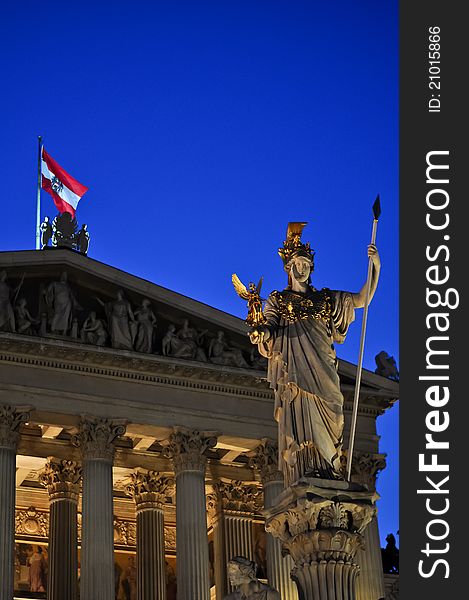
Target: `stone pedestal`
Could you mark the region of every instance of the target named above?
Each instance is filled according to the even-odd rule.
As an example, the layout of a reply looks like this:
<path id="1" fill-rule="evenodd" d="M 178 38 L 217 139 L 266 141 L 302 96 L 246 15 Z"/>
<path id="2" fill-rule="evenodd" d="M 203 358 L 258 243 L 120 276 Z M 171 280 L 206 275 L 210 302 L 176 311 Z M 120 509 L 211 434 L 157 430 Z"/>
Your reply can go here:
<path id="1" fill-rule="evenodd" d="M 77 600 L 78 594 L 77 509 L 81 476 L 81 468 L 75 461 L 58 460 L 51 457 L 40 475 L 40 482 L 48 489 L 50 506 L 49 529 L 49 545 L 48 552 L 49 556 L 48 575 L 48 600 Z"/>
<path id="2" fill-rule="evenodd" d="M 217 600 L 224 598 L 232 589 L 229 581 L 227 568 L 229 560 L 236 556 L 241 556 L 254 561 L 253 520 L 260 510 L 260 488 L 256 485 L 235 481 L 217 481 L 212 486 L 213 492 L 207 496 L 207 510 L 212 521 L 214 534 L 215 575 L 216 593 Z"/>
<path id="3" fill-rule="evenodd" d="M 81 542 L 80 600 L 115 600 L 114 536 L 113 523 L 113 490 L 112 469 L 116 440 L 125 433 L 125 421 L 91 417 L 85 417 L 81 420 L 79 433 L 72 438 L 73 443 L 81 448 L 83 459 L 82 535 Z"/>
<path id="4" fill-rule="evenodd" d="M 344 482 L 316 479 L 304 479 L 287 489 L 277 498 L 274 506 L 266 510 L 266 530 L 282 541 L 283 552 L 289 554 L 293 560 L 294 566 L 291 575 L 297 586 L 300 600 L 356 600 L 356 582 L 359 571 L 355 558 L 357 551 L 364 546 L 363 532 L 376 513 L 375 503 L 376 495 L 367 491 L 361 486 Z"/>
<path id="5" fill-rule="evenodd" d="M 0 405 L 0 600 L 11 600 L 13 596 L 14 568 L 15 502 L 16 451 L 19 438 L 19 427 L 21 423 L 26 422 L 29 418 L 31 407 L 19 407 Z"/>
<path id="6" fill-rule="evenodd" d="M 216 445 L 216 438 L 214 434 L 181 428 L 176 428 L 164 450 L 164 454 L 172 460 L 176 477 L 176 525 L 177 577 L 178 600 L 210 600 L 209 562 L 206 511 L 205 483 L 206 451 Z"/>
<path id="7" fill-rule="evenodd" d="M 278 445 L 271 440 L 265 439 L 249 456 L 249 463 L 251 467 L 259 471 L 264 491 L 264 508 L 269 509 L 275 504 L 276 499 L 284 490 L 283 474 L 278 469 Z M 290 556 L 282 556 L 282 541 L 267 532 L 266 537 L 266 554 L 268 583 L 279 592 L 282 600 L 298 600 L 298 594 L 296 586 L 289 576 L 294 565 Z"/>
<path id="8" fill-rule="evenodd" d="M 155 472 L 138 469 L 131 476 L 131 480 L 126 488 L 126 493 L 133 497 L 136 507 L 137 531 L 137 600 L 166 600 L 165 546 L 164 537 L 164 515 L 163 510 L 167 495 L 171 496 L 174 491 L 174 479 Z"/>

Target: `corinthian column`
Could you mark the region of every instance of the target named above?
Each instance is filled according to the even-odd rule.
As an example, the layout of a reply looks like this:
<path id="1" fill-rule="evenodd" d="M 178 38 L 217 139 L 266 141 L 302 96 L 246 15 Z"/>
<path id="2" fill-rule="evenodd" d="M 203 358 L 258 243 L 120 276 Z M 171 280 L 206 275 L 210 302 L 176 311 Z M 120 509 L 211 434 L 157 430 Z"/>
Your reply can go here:
<path id="1" fill-rule="evenodd" d="M 0 600 L 9 600 L 13 599 L 14 565 L 15 481 L 16 469 L 16 451 L 19 438 L 19 427 L 21 423 L 26 422 L 29 418 L 31 407 L 21 406 L 19 407 L 0 405 Z"/>
<path id="2" fill-rule="evenodd" d="M 136 505 L 137 533 L 137 600 L 166 600 L 165 559 L 164 526 L 164 516 L 163 509 L 167 496 L 173 495 L 174 487 L 174 479 L 152 471 L 137 470 L 130 476 L 131 481 L 126 488 L 126 493 L 132 496 Z"/>
<path id="3" fill-rule="evenodd" d="M 172 459 L 176 478 L 176 535 L 178 600 L 210 600 L 209 563 L 206 512 L 205 481 L 206 451 L 216 445 L 216 439 L 215 434 L 182 428 L 175 428 L 164 451 L 164 455 Z"/>
<path id="4" fill-rule="evenodd" d="M 278 469 L 278 447 L 276 443 L 264 438 L 261 443 L 254 451 L 249 454 L 249 463 L 251 467 L 259 471 L 264 491 L 264 508 L 268 509 L 274 505 L 274 500 L 284 491 L 284 482 L 282 473 Z M 267 533 L 266 538 L 266 546 L 267 574 L 269 584 L 279 592 L 282 600 L 298 600 L 298 594 L 296 586 L 290 576 L 293 566 L 291 556 L 282 557 L 282 545 L 280 540 Z"/>
<path id="5" fill-rule="evenodd" d="M 113 512 L 113 490 L 112 469 L 116 440 L 125 433 L 125 421 L 87 416 L 81 420 L 78 434 L 72 438 L 72 442 L 81 449 L 83 461 L 82 536 L 80 582 L 80 600 L 115 600 Z"/>
<path id="6" fill-rule="evenodd" d="M 357 562 L 360 566 L 360 575 L 357 581 L 357 600 L 379 600 L 385 596 L 384 579 L 377 517 L 375 516 L 364 533 L 365 548 L 357 552 Z M 376 489 L 376 480 L 378 473 L 386 467 L 385 455 L 359 452 L 354 453 L 351 474 L 351 480 L 365 486 L 373 493 Z M 346 461 L 346 452 L 343 460 Z"/>
<path id="7" fill-rule="evenodd" d="M 50 506 L 49 533 L 48 600 L 76 600 L 78 596 L 78 589 L 77 522 L 77 510 L 81 473 L 81 467 L 74 461 L 55 459 L 49 456 L 49 461 L 40 475 L 40 481 L 48 489 Z"/>
<path id="8" fill-rule="evenodd" d="M 259 512 L 259 501 L 260 491 L 257 485 L 235 481 L 224 482 L 219 481 L 212 484 L 213 492 L 207 496 L 207 509 L 212 520 L 214 536 L 216 598 L 220 600 L 232 589 L 228 577 L 227 562 L 236 556 L 242 556 L 250 560 L 254 560 L 253 528 L 253 519 Z"/>

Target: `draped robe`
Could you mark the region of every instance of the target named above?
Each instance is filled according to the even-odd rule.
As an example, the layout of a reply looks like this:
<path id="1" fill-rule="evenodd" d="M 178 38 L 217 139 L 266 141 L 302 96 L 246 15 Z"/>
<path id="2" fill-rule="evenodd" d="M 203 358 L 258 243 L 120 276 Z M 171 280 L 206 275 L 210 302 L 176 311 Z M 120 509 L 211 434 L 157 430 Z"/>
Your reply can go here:
<path id="1" fill-rule="evenodd" d="M 337 369 L 338 364 L 333 343 L 343 343 L 350 323 L 354 320 L 354 306 L 352 296 L 349 292 L 325 290 L 319 292 L 312 287 L 305 295 L 288 289 L 270 294 L 264 312 L 271 337 L 259 345 L 259 352 L 268 359 L 268 380 L 275 394 L 274 416 L 279 424 L 279 448 L 280 464 L 288 485 L 306 475 L 333 479 L 338 476 L 344 423 L 343 410 L 343 401 Z M 279 302 L 283 298 L 291 298 L 291 294 L 304 298 L 314 299 L 320 294 L 327 294 L 329 309 L 327 317 L 311 317 L 292 320 L 285 317 Z"/>

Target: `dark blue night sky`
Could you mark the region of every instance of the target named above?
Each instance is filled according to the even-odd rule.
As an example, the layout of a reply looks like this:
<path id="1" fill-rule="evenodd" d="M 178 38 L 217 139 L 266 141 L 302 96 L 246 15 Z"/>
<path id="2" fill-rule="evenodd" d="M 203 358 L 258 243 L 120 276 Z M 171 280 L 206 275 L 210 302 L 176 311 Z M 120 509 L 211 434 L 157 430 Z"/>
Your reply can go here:
<path id="1" fill-rule="evenodd" d="M 370 310 L 364 367 L 375 371 L 374 355 L 384 349 L 398 360 L 398 5 L 396 1 L 318 2 L 243 1 L 233 2 L 131 1 L 24 2 L 4 4 L 0 21 L 3 89 L 1 100 L 3 159 L 0 166 L 3 191 L 1 250 L 34 248 L 35 238 L 35 195 L 38 133 L 44 136 L 45 149 L 89 190 L 76 211 L 79 223 L 87 223 L 92 236 L 89 256 L 244 318 L 245 306 L 232 289 L 231 274 L 235 271 L 244 282 L 264 276 L 264 293 L 287 285 L 278 252 L 289 220 L 309 221 L 304 236 L 316 251 L 315 286 L 358 291 L 367 276 L 366 247 L 370 240 L 373 202 L 379 192 L 383 209 L 377 240 L 383 264 L 380 285 Z M 398 529 L 398 406 L 378 419 L 382 451 L 388 452 L 388 466 L 378 480 L 381 537 Z M 357 363 L 361 314 L 338 353 L 341 358 Z M 43 215 L 55 216 L 51 198 L 43 192 Z"/>

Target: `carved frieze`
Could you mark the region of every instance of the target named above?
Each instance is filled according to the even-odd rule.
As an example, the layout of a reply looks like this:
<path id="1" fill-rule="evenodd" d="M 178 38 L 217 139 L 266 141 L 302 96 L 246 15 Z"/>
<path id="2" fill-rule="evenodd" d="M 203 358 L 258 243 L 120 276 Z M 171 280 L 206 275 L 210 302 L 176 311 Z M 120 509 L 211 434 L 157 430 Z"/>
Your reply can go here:
<path id="1" fill-rule="evenodd" d="M 174 527 L 164 526 L 165 548 L 168 551 L 176 551 L 176 528 Z"/>
<path id="2" fill-rule="evenodd" d="M 114 542 L 116 545 L 123 546 L 135 547 L 137 543 L 137 527 L 135 521 L 124 520 L 116 517 L 114 519 Z M 176 548 L 176 528 L 164 525 L 164 533 L 165 551 L 175 552 Z"/>
<path id="3" fill-rule="evenodd" d="M 121 520 L 121 519 L 114 517 L 114 542 L 116 545 L 131 546 L 136 546 L 136 523 L 132 521 Z"/>
<path id="4" fill-rule="evenodd" d="M 181 427 L 177 427 L 166 442 L 163 452 L 164 456 L 172 460 L 176 475 L 183 471 L 195 471 L 204 472 L 206 463 L 206 452 L 215 446 L 217 442 L 216 435 L 212 432 L 203 432 Z"/>
<path id="5" fill-rule="evenodd" d="M 34 507 L 30 507 L 26 509 L 16 509 L 15 514 L 15 535 L 21 535 L 32 536 L 44 538 L 48 538 L 49 522 L 49 512 L 38 510 Z"/>
<path id="6" fill-rule="evenodd" d="M 125 434 L 127 421 L 123 419 L 110 419 L 92 416 L 83 416 L 80 422 L 78 433 L 72 436 L 71 440 L 73 445 L 80 448 L 83 456 L 84 460 L 91 460 L 96 459 L 105 460 L 112 462 L 114 457 L 115 449 L 115 445 L 119 437 Z"/>

